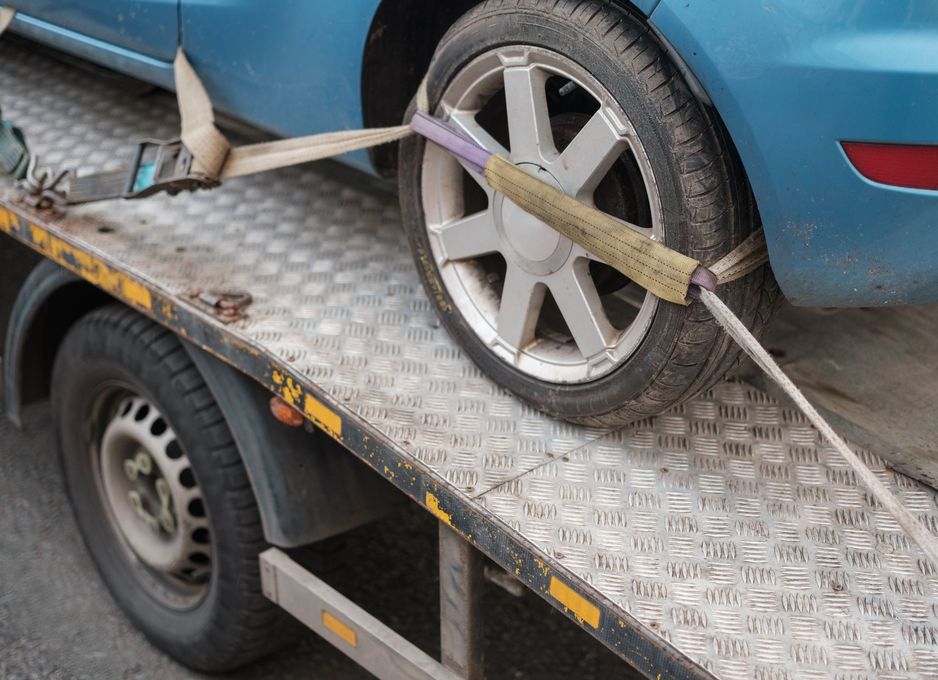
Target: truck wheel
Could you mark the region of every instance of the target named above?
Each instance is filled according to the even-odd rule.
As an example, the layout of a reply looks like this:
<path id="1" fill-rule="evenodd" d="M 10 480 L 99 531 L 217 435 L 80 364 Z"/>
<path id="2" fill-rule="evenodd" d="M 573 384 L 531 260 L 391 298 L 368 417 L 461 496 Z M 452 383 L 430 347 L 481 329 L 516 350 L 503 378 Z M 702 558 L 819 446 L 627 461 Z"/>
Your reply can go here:
<path id="1" fill-rule="evenodd" d="M 262 596 L 258 556 L 267 547 L 252 489 L 228 427 L 207 386 L 178 339 L 172 333 L 123 306 L 109 306 L 90 313 L 74 325 L 61 344 L 53 367 L 53 415 L 65 483 L 80 531 L 101 576 L 124 612 L 154 643 L 184 665 L 211 673 L 235 668 L 272 650 L 284 637 L 284 625 L 293 626 L 288 616 Z"/>
<path id="2" fill-rule="evenodd" d="M 713 263 L 745 239 L 759 225 L 746 178 L 720 124 L 696 98 L 644 21 L 612 3 L 588 0 L 485 2 L 459 20 L 441 40 L 426 79 L 432 110 L 491 151 L 502 154 L 550 184 L 635 226 L 639 231 L 706 263 Z M 529 216 L 438 147 L 412 137 L 401 144 L 399 179 L 403 220 L 424 285 L 445 326 L 476 363 L 498 383 L 553 415 L 593 425 L 623 424 L 660 412 L 710 386 L 732 366 L 739 353 L 702 305 L 679 306 L 658 299 L 546 225 Z M 721 296 L 757 334 L 766 324 L 778 293 L 770 270 L 766 267 L 721 289 Z"/>

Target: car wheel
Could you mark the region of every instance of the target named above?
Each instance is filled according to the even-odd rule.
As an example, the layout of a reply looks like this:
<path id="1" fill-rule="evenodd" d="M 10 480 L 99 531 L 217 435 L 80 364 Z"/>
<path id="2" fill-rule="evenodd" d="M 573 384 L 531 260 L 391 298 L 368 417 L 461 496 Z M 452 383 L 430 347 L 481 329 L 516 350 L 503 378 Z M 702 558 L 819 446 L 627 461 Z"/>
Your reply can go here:
<path id="1" fill-rule="evenodd" d="M 426 80 L 432 111 L 492 152 L 499 153 L 548 183 L 628 223 L 642 233 L 708 264 L 729 252 L 759 225 L 741 166 L 718 121 L 696 98 L 642 19 L 608 2 L 518 0 L 484 3 L 461 18 L 441 40 Z M 403 220 L 426 291 L 448 330 L 478 365 L 498 383 L 553 415 L 593 425 L 623 424 L 658 413 L 708 387 L 731 367 L 739 354 L 702 305 L 680 306 L 659 299 L 489 188 L 483 178 L 438 147 L 417 137 L 401 144 L 399 179 Z M 768 266 L 720 289 L 721 296 L 756 334 L 767 323 L 778 292 Z"/>
<path id="2" fill-rule="evenodd" d="M 70 329 L 58 351 L 53 370 L 53 415 L 66 488 L 84 541 L 107 586 L 125 613 L 154 643 L 187 667 L 214 672 L 235 668 L 270 651 L 284 641 L 284 624 L 290 631 L 293 621 L 262 595 L 258 556 L 267 546 L 253 492 L 227 424 L 201 376 L 175 335 L 124 306 L 108 306 L 87 314 Z"/>

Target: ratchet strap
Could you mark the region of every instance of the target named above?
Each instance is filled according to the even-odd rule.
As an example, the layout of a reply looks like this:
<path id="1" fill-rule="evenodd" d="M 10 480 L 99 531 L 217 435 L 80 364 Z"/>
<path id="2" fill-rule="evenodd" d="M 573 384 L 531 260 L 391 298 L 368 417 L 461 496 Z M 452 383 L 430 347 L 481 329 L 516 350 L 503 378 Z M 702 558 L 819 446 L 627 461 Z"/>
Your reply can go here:
<path id="1" fill-rule="evenodd" d="M 399 140 L 413 133 L 409 125 L 327 133 L 236 147 L 232 147 L 221 131 L 217 129 L 210 99 L 200 79 L 180 48 L 174 62 L 175 79 L 181 119 L 181 140 L 194 157 L 193 173 L 218 181 L 327 158 Z M 417 97 L 419 102 L 427 102 L 423 84 Z"/>

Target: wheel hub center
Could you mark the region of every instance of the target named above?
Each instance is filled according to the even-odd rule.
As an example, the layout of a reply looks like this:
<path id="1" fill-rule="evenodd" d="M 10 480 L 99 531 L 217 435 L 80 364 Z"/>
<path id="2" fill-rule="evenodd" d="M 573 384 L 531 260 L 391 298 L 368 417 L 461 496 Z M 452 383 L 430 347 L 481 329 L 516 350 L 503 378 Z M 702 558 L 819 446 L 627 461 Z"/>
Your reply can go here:
<path id="1" fill-rule="evenodd" d="M 563 265 L 572 250 L 572 242 L 544 222 L 527 212 L 499 193 L 495 212 L 498 230 L 503 242 L 507 247 L 506 253 L 516 265 L 530 273 L 543 276 L 553 273 Z M 549 172 L 534 163 L 520 163 L 520 167 L 553 187 L 562 190 L 562 186 Z"/>

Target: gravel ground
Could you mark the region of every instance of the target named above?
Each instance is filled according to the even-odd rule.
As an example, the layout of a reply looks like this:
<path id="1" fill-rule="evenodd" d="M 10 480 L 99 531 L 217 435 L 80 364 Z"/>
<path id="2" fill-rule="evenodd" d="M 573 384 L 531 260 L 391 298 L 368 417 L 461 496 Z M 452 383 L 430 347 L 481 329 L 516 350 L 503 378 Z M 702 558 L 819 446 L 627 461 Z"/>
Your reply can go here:
<path id="1" fill-rule="evenodd" d="M 4 680 L 120 678 L 138 680 L 204 677 L 184 670 L 151 646 L 118 611 L 84 550 L 64 495 L 52 437 L 47 405 L 40 404 L 26 410 L 26 432 L 17 431 L 4 419 L 0 419 L 0 676 Z M 435 520 L 413 504 L 405 511 L 350 533 L 344 540 L 345 566 L 326 577 L 332 585 L 435 657 L 439 650 Z M 620 660 L 531 592 L 519 599 L 488 583 L 485 598 L 488 679 L 508 678 L 637 678 Z M 268 678 L 318 678 L 355 679 L 372 677 L 311 633 L 286 650 L 227 677 L 243 679 Z"/>

